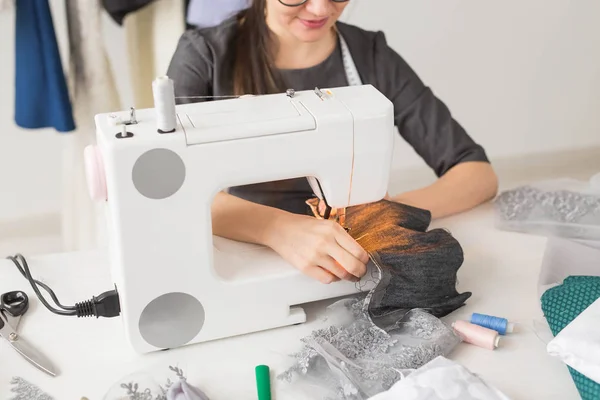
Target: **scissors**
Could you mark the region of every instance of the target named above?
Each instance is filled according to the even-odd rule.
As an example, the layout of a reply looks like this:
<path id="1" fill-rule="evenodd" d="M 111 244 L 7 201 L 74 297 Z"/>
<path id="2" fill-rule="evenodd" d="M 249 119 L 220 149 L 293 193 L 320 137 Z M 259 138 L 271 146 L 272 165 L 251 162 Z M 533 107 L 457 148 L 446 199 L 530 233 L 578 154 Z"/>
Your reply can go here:
<path id="1" fill-rule="evenodd" d="M 4 337 L 16 351 L 20 353 L 24 358 L 36 367 L 46 373 L 52 376 L 56 376 L 57 374 L 53 365 L 45 356 L 32 347 L 16 332 L 21 318 L 27 312 L 29 305 L 29 300 L 27 294 L 21 291 L 11 291 L 0 295 L 0 336 Z"/>

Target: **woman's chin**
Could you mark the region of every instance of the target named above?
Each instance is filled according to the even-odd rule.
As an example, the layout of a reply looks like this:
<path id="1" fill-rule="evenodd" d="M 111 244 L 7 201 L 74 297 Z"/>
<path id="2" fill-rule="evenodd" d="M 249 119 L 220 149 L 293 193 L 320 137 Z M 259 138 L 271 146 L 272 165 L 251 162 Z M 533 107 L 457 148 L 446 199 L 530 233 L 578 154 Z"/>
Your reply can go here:
<path id="1" fill-rule="evenodd" d="M 316 42 L 326 37 L 331 28 L 329 27 L 324 27 L 316 29 L 309 29 L 302 26 L 298 28 L 294 29 L 294 35 L 299 41 L 304 42 Z"/>

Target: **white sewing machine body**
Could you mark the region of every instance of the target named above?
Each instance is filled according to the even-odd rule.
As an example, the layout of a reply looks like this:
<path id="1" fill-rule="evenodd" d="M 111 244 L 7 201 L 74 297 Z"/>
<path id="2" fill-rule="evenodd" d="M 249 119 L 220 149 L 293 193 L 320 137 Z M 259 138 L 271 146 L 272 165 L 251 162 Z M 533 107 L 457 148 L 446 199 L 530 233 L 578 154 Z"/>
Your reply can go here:
<path id="1" fill-rule="evenodd" d="M 180 105 L 176 106 L 177 124 L 174 132 L 158 133 L 155 109 L 136 110 L 137 123 L 127 125 L 128 137 L 121 137 L 121 128 L 110 121 L 116 115 L 127 122 L 130 112 L 96 115 L 97 146 L 86 149 L 86 158 L 94 163 L 87 175 L 92 184 L 104 184 L 106 205 L 111 272 L 120 299 L 122 320 L 128 337 L 137 352 L 147 352 L 305 322 L 306 315 L 299 304 L 347 295 L 371 288 L 370 278 L 361 283 L 342 282 L 326 285 L 304 275 L 268 248 L 224 239 L 212 235 L 211 206 L 216 193 L 229 187 L 299 177 L 317 178 L 329 206 L 339 208 L 381 200 L 386 193 L 393 150 L 393 105 L 371 85 L 322 90 L 321 97 L 312 91 L 296 92 L 294 96 L 280 94 Z M 311 186 L 318 191 L 316 182 L 312 179 Z"/>

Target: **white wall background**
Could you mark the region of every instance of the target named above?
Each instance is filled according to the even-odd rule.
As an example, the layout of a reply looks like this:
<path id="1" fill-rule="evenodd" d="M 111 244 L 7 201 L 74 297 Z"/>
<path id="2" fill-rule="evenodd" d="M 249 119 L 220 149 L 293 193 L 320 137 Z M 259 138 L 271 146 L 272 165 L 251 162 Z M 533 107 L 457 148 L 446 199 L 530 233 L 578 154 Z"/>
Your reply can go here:
<path id="1" fill-rule="evenodd" d="M 600 30 L 600 3 L 596 0 L 538 0 L 493 2 L 472 0 L 422 1 L 373 0 L 357 2 L 349 15 L 349 21 L 369 29 L 384 31 L 389 42 L 448 105 L 457 118 L 494 158 L 509 157 L 537 152 L 549 152 L 600 145 Z"/>
<path id="2" fill-rule="evenodd" d="M 2 127 L 0 134 L 0 219 L 15 219 L 23 215 L 55 211 L 60 206 L 59 186 L 61 150 L 59 137 L 48 130 L 30 131 L 18 129 L 14 123 L 14 45 L 15 35 L 14 12 L 10 10 L 0 13 L 0 54 L 2 61 L 0 65 L 0 123 Z M 56 24 L 65 23 L 57 18 Z M 60 45 L 67 43 L 63 39 Z M 63 54 L 66 49 L 62 47 Z M 47 197 L 42 196 L 46 193 Z"/>
<path id="3" fill-rule="evenodd" d="M 536 153 L 567 152 L 571 150 L 600 148 L 600 10 L 600 2 L 596 0 L 539 0 L 492 2 L 473 0 L 352 0 L 346 20 L 365 28 L 384 31 L 391 46 L 401 53 L 422 78 L 449 106 L 457 118 L 484 147 L 494 161 L 518 156 L 531 157 Z M 61 200 L 61 135 L 51 130 L 27 131 L 19 129 L 13 123 L 14 67 L 14 13 L 0 13 L 0 77 L 0 124 L 0 222 L 41 214 L 59 213 Z M 122 99 L 126 106 L 131 98 L 127 85 L 127 71 L 117 60 L 125 55 L 123 31 L 105 17 L 105 34 L 117 76 L 123 90 Z M 401 170 L 425 165 L 400 139 L 396 147 L 394 167 Z M 66 29 L 62 1 L 50 0 L 64 63 L 67 56 Z"/>
<path id="4" fill-rule="evenodd" d="M 0 75 L 2 79 L 0 86 L 0 123 L 2 127 L 0 134 L 0 207 L 0 221 L 7 220 L 13 221 L 33 215 L 51 215 L 59 212 L 61 203 L 62 156 L 65 135 L 50 129 L 28 130 L 17 127 L 14 122 L 14 73 L 15 51 L 14 47 L 15 33 L 14 10 L 0 12 L 0 54 L 2 58 L 0 65 Z M 129 85 L 128 69 L 120 62 L 126 55 L 126 50 L 123 30 L 110 19 L 107 14 L 103 16 L 104 32 L 117 82 L 124 89 L 120 95 L 125 104 L 131 104 L 132 95 Z M 65 72 L 68 73 L 69 62 L 68 57 L 68 39 L 64 0 L 49 0 L 53 17 L 54 26 Z"/>

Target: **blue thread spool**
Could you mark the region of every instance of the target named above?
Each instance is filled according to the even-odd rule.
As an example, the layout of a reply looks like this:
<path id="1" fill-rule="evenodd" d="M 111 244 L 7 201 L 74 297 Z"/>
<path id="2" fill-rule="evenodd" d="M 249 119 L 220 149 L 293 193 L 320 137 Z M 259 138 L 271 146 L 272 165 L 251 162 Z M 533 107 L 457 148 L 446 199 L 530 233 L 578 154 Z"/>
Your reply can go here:
<path id="1" fill-rule="evenodd" d="M 478 313 L 473 313 L 470 322 L 477 325 L 497 331 L 499 334 L 504 335 L 508 332 L 508 333 L 512 333 L 514 329 L 514 324 L 509 322 L 507 319 Z"/>

